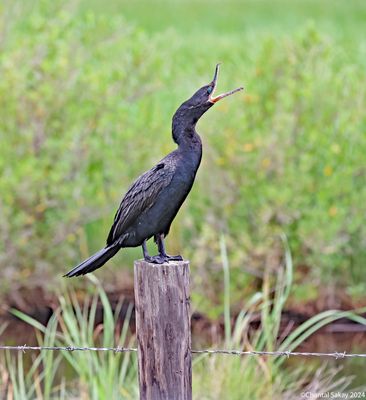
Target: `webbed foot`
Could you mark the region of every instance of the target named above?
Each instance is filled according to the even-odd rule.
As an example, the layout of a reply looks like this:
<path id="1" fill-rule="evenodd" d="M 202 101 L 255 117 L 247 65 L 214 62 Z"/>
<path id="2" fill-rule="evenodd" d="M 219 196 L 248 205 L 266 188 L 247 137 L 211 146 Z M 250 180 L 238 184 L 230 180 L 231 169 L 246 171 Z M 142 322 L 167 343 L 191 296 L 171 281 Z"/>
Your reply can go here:
<path id="1" fill-rule="evenodd" d="M 163 255 L 159 254 L 160 255 L 152 256 L 146 256 L 144 257 L 145 261 L 152 263 L 157 264 L 169 263 L 169 261 L 183 261 L 183 260 L 182 256 L 178 255 L 174 256 L 167 255 Z"/>
<path id="2" fill-rule="evenodd" d="M 180 255 L 174 255 L 176 256 L 167 255 L 166 253 L 165 257 L 166 257 L 168 261 L 183 261 L 183 257 Z"/>
<path id="3" fill-rule="evenodd" d="M 165 259 L 167 258 L 160 255 L 155 255 L 157 256 L 146 256 L 144 257 L 145 261 L 150 262 L 148 263 L 158 264 L 162 264 L 168 261 L 169 260 Z"/>

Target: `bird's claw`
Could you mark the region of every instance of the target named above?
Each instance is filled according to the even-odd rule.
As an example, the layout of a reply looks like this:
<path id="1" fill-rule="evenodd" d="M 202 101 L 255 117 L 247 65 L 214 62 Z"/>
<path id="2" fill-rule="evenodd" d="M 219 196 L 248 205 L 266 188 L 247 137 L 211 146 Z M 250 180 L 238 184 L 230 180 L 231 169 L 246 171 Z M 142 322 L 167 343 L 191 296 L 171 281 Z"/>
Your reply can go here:
<path id="1" fill-rule="evenodd" d="M 179 255 L 174 256 L 166 255 L 157 255 L 155 256 L 151 256 L 145 257 L 145 261 L 156 264 L 160 264 L 167 263 L 170 261 L 183 261 L 183 257 Z"/>
<path id="2" fill-rule="evenodd" d="M 183 261 L 183 257 L 181 255 L 169 256 L 171 255 L 166 255 L 166 256 L 169 262 L 170 261 Z"/>
<path id="3" fill-rule="evenodd" d="M 166 259 L 160 256 L 161 255 L 158 255 L 154 256 L 149 256 L 145 257 L 145 261 L 150 262 L 148 263 L 158 264 L 162 264 L 166 262 Z"/>

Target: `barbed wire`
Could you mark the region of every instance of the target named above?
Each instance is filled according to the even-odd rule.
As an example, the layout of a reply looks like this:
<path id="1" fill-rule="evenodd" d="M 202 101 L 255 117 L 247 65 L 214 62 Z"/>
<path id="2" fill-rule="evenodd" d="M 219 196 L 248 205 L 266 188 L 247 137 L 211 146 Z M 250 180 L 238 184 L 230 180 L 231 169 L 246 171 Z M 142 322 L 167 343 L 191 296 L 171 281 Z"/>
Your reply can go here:
<path id="1" fill-rule="evenodd" d="M 308 357 L 331 357 L 336 359 L 355 358 L 366 358 L 366 354 L 360 353 L 334 352 L 302 352 L 280 351 L 246 351 L 236 350 L 214 349 L 205 349 L 201 350 L 192 350 L 191 354 L 210 354 L 208 355 L 217 354 L 227 355 L 246 356 L 284 356 L 288 358 L 293 356 Z M 34 351 L 83 351 L 106 352 L 122 353 L 129 352 L 137 352 L 137 348 L 117 347 L 85 347 L 69 346 L 65 347 L 57 346 L 33 346 L 21 345 L 19 346 L 0 346 L 0 350 L 19 351 L 25 352 L 29 350 Z"/>

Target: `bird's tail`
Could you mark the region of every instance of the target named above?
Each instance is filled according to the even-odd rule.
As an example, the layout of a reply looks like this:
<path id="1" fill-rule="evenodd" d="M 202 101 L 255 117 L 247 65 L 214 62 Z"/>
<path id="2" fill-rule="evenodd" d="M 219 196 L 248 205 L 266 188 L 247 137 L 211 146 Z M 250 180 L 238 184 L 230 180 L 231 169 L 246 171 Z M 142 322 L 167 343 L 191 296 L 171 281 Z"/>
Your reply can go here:
<path id="1" fill-rule="evenodd" d="M 112 257 L 118 252 L 121 247 L 117 244 L 113 244 L 110 246 L 108 246 L 100 250 L 96 253 L 75 267 L 70 271 L 63 276 L 68 277 L 72 277 L 77 276 L 84 275 L 93 271 L 101 267 Z"/>

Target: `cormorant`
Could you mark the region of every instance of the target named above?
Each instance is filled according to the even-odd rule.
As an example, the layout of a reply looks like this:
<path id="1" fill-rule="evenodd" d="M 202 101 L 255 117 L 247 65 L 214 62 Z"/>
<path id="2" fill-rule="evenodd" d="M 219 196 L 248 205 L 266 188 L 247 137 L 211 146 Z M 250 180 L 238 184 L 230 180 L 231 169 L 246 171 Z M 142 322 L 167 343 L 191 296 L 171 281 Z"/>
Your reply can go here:
<path id="1" fill-rule="evenodd" d="M 93 271 L 102 266 L 122 248 L 142 246 L 144 259 L 149 262 L 160 264 L 172 260 L 182 260 L 181 255 L 171 256 L 166 253 L 164 239 L 169 232 L 170 226 L 182 204 L 190 191 L 200 164 L 202 153 L 202 147 L 201 140 L 195 129 L 196 124 L 200 117 L 218 101 L 243 89 L 239 88 L 214 97 L 220 67 L 218 63 L 212 82 L 202 87 L 189 99 L 178 108 L 173 117 L 172 124 L 172 137 L 178 148 L 162 159 L 158 164 L 138 178 L 131 186 L 122 200 L 107 239 L 106 246 L 70 271 L 65 276 L 70 277 L 82 275 Z M 155 256 L 149 256 L 145 242 L 152 237 L 156 240 L 159 254 Z"/>

